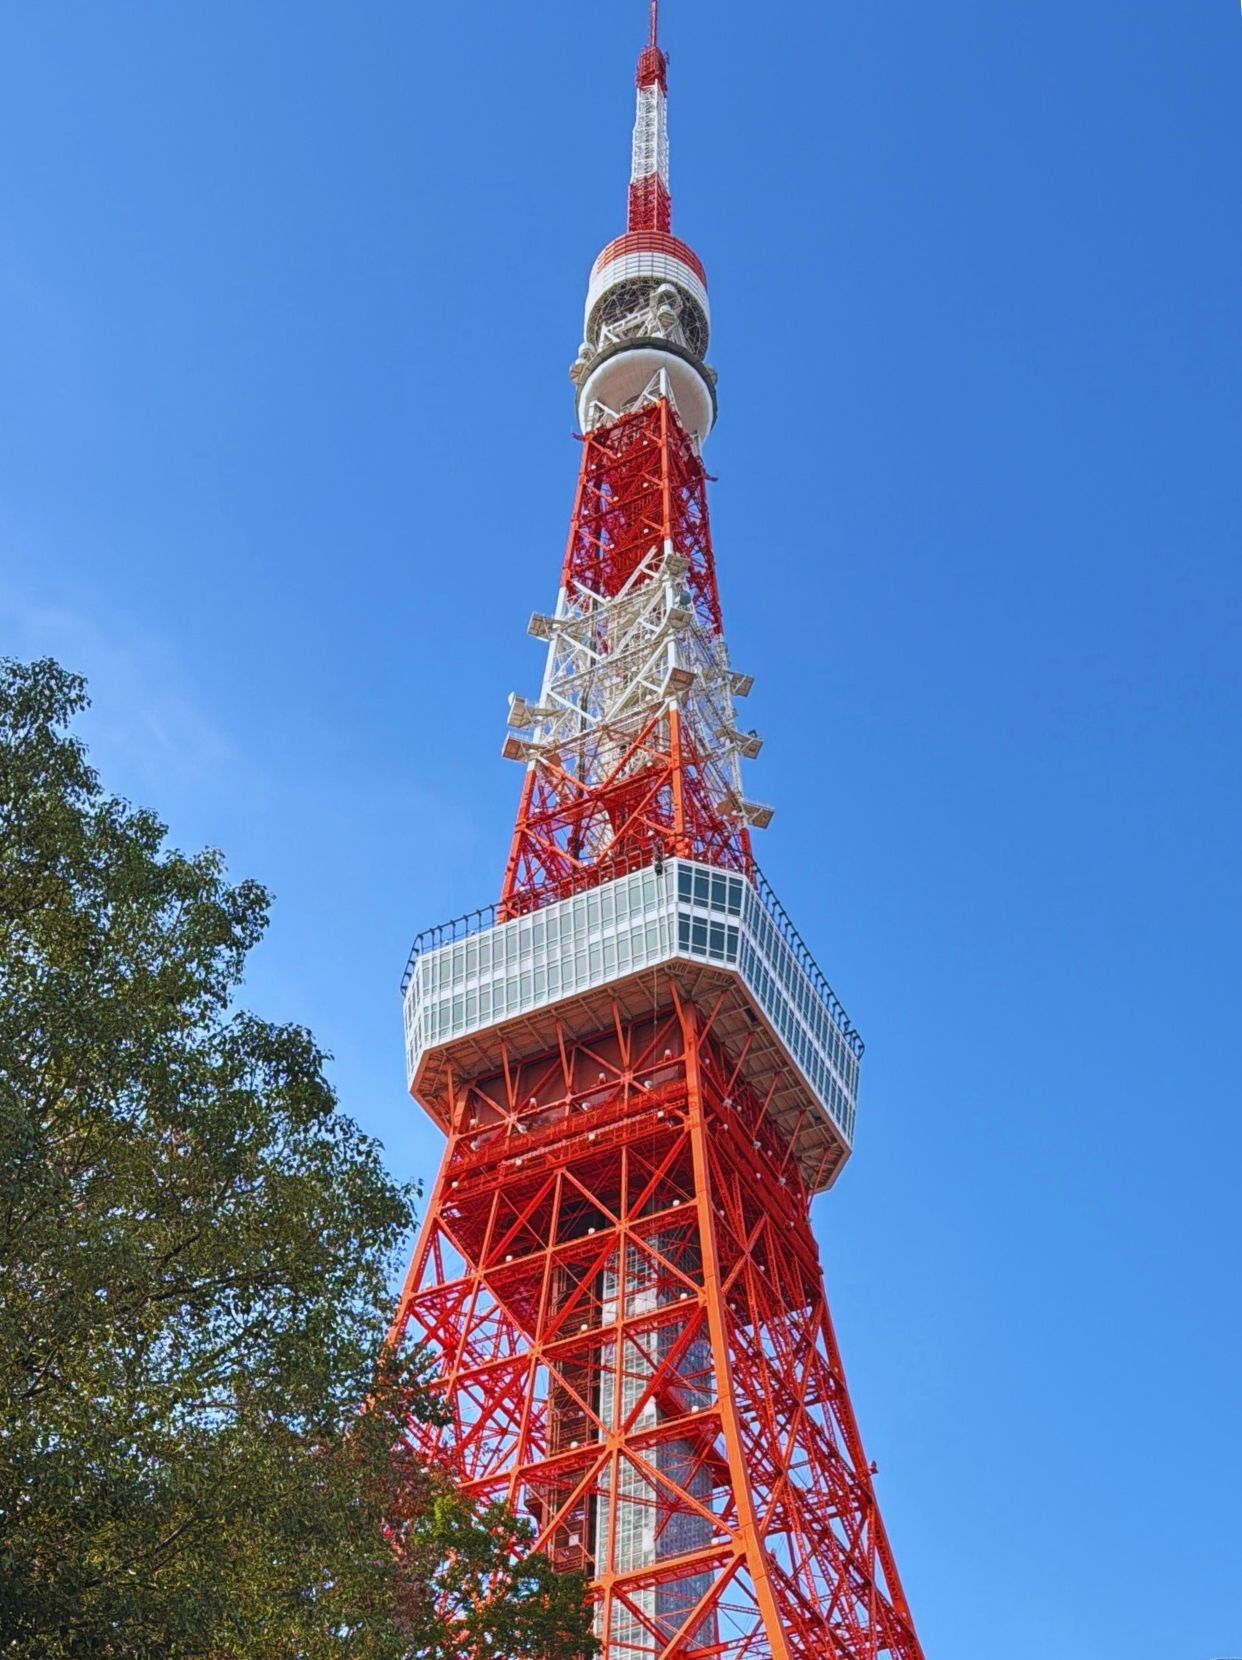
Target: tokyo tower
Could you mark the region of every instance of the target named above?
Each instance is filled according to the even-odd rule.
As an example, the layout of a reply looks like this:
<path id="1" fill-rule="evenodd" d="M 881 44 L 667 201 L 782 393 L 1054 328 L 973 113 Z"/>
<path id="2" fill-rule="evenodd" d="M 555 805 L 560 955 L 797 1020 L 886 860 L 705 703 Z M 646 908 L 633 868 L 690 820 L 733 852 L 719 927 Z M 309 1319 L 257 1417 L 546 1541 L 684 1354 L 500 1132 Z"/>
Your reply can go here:
<path id="1" fill-rule="evenodd" d="M 556 1565 L 587 1572 L 605 1660 L 922 1660 L 845 1382 L 808 1215 L 812 1197 L 831 1187 L 851 1151 L 862 1040 L 753 860 L 751 836 L 772 814 L 745 795 L 740 766 L 761 744 L 734 714 L 752 679 L 731 666 L 724 639 L 701 452 L 716 417 L 716 375 L 706 362 L 711 318 L 704 265 L 671 231 L 666 114 L 667 69 L 653 0 L 649 38 L 640 55 L 627 230 L 596 258 L 588 284 L 583 342 L 571 371 L 583 439 L 576 497 L 555 606 L 528 623 L 547 653 L 537 697 L 511 696 L 504 755 L 524 769 L 520 803 L 498 902 L 417 939 L 402 987 L 410 1089 L 448 1141 L 394 1321 L 394 1337 L 432 1350 L 448 1423 L 411 1428 L 423 1456 L 448 1467 L 468 1496 L 509 1501 Z"/>

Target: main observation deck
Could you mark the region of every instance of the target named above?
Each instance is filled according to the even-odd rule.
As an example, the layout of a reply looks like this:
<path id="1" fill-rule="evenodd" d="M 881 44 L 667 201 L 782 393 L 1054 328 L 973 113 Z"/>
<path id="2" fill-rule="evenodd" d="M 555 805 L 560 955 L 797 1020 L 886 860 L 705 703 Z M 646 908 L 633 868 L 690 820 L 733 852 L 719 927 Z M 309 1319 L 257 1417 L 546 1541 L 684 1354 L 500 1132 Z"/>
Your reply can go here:
<path id="1" fill-rule="evenodd" d="M 411 1091 L 445 1130 L 444 1089 L 448 1067 L 463 1077 L 495 1063 L 497 1034 L 529 1054 L 556 1043 L 556 1027 L 582 1034 L 600 1026 L 601 1001 L 611 998 L 630 1016 L 651 1008 L 654 969 L 665 968 L 694 996 L 720 1002 L 713 1028 L 727 1047 L 746 1055 L 743 1069 L 785 1140 L 793 1142 L 799 1169 L 811 1192 L 829 1188 L 852 1149 L 862 1040 L 762 876 L 754 879 L 684 859 L 670 859 L 615 878 L 520 917 L 500 922 L 494 905 L 428 931 L 416 939 L 403 983 L 407 1067 Z"/>

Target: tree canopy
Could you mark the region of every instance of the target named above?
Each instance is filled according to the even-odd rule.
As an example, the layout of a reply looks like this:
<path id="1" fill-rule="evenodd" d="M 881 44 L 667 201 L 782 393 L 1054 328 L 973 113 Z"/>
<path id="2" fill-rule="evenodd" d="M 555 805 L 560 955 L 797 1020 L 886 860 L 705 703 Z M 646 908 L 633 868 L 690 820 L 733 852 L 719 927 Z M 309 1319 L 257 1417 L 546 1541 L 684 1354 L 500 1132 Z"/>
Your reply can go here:
<path id="1" fill-rule="evenodd" d="M 269 897 L 255 882 L 229 882 L 220 854 L 172 851 L 159 818 L 106 793 L 69 725 L 87 703 L 83 681 L 49 661 L 0 664 L 0 1656 L 295 1660 L 362 1656 L 385 1660 L 571 1660 L 595 1652 L 579 1582 L 522 1553 L 527 1531 L 503 1510 L 472 1510 L 438 1473 L 419 1468 L 400 1434 L 409 1417 L 434 1411 L 415 1356 L 383 1352 L 392 1257 L 411 1229 L 413 1194 L 386 1174 L 379 1149 L 338 1106 L 319 1047 L 305 1029 L 269 1023 L 236 1007 L 246 958 L 266 927 Z"/>

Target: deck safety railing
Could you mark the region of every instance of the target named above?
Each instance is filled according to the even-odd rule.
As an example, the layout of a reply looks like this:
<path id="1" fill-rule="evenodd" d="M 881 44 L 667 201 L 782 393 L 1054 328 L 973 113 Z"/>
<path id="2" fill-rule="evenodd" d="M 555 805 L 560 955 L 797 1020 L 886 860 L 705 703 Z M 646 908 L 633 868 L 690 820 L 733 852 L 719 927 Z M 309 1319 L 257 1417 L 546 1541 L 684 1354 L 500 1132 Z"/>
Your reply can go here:
<path id="1" fill-rule="evenodd" d="M 854 1027 L 841 1003 L 761 870 L 754 865 L 751 877 L 752 885 L 770 919 L 814 985 L 846 1042 L 857 1058 L 862 1059 L 865 1047 L 862 1037 Z M 495 927 L 500 921 L 508 919 L 497 901 L 431 927 L 417 935 L 411 948 L 401 983 L 402 996 L 408 990 L 418 959 L 425 953 L 462 940 Z M 599 884 L 599 875 L 588 873 L 581 886 L 581 892 Z M 610 877 L 621 873 L 620 869 L 608 872 Z M 647 859 L 644 864 L 661 863 Z"/>

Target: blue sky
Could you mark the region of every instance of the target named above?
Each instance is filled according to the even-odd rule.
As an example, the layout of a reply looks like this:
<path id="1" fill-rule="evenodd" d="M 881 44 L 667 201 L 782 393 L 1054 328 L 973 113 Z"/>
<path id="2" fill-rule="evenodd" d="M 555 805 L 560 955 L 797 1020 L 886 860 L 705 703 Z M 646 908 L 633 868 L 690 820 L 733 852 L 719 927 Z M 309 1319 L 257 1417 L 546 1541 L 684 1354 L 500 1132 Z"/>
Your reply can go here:
<path id="1" fill-rule="evenodd" d="M 930 1660 L 1208 1660 L 1242 1653 L 1239 1384 L 1239 744 L 1242 22 L 1235 0 L 897 4 L 667 0 L 676 224 L 710 268 L 722 418 L 708 452 L 721 583 L 733 659 L 758 679 L 748 710 L 768 739 L 751 791 L 778 808 L 759 857 L 869 1042 L 855 1160 L 816 1214 L 832 1303 L 882 1501 Z M 91 677 L 90 741 L 111 786 L 162 811 L 180 844 L 214 843 L 277 896 L 247 994 L 263 1013 L 307 1022 L 333 1051 L 340 1095 L 404 1175 L 432 1175 L 439 1142 L 404 1096 L 397 983 L 413 932 L 495 895 L 520 779 L 498 757 L 507 691 L 537 684 L 526 615 L 552 601 L 576 466 L 569 381 L 588 262 L 622 224 L 640 0 L 454 4 L 77 4 L 0 8 L 0 362 L 0 650 L 53 653 Z"/>

